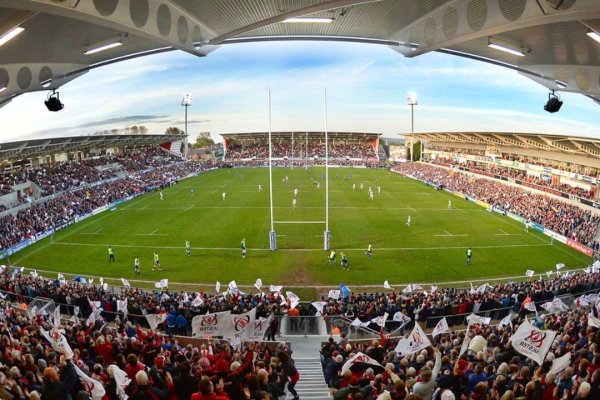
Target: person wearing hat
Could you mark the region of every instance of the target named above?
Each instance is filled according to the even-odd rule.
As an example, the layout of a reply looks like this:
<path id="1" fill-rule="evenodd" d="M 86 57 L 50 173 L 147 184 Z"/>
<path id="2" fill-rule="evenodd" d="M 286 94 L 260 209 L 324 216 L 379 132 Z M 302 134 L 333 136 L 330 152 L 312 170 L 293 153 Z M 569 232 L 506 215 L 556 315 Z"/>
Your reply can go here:
<path id="1" fill-rule="evenodd" d="M 149 378 L 147 373 L 143 369 L 135 374 L 135 381 L 132 381 L 126 390 L 130 400 L 161 400 L 169 398 L 169 392 L 156 370 L 149 370 L 152 377 L 152 385 L 149 384 Z"/>

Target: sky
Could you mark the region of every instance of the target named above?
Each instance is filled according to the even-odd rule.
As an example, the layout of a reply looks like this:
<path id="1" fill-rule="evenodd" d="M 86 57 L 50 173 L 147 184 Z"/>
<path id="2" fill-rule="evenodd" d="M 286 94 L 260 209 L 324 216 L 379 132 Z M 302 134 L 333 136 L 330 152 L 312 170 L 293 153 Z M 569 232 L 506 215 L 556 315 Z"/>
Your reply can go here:
<path id="1" fill-rule="evenodd" d="M 373 132 L 393 137 L 411 131 L 411 113 L 405 97 L 408 92 L 417 92 L 418 104 L 414 110 L 415 132 L 482 131 L 548 133 L 600 137 L 600 106 L 582 95 L 561 93 L 564 104 L 559 113 L 549 114 L 542 109 L 549 95 L 547 89 L 514 71 L 485 63 L 433 52 L 414 58 L 407 58 L 383 45 L 330 42 L 264 42 L 226 45 L 202 58 L 176 51 L 118 63 L 91 71 L 60 88 L 60 97 L 66 108 L 56 113 L 48 112 L 43 103 L 48 92 L 26 93 L 0 109 L 2 128 L 0 142 L 37 138 L 88 135 L 100 130 L 144 124 L 153 135 L 163 133 L 170 125 L 184 129 L 184 108 L 180 104 L 184 94 L 191 93 L 194 102 L 188 109 L 188 130 L 193 139 L 200 132 L 210 132 L 215 141 L 221 141 L 220 133 L 265 132 L 269 129 L 268 87 L 271 91 L 272 131 L 323 131 L 326 126 L 329 131 Z M 327 120 L 325 116 L 325 90 L 327 95 Z"/>

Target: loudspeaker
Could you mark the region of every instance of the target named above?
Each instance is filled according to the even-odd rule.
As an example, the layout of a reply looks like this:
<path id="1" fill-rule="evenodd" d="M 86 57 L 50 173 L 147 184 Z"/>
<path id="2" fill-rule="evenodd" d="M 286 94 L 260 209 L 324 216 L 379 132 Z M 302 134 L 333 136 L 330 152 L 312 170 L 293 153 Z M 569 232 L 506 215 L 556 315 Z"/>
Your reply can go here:
<path id="1" fill-rule="evenodd" d="M 550 96 L 548 101 L 544 107 L 544 110 L 551 113 L 554 113 L 559 111 L 563 103 L 558 97 L 554 96 Z"/>
<path id="2" fill-rule="evenodd" d="M 59 98 L 52 95 L 52 96 L 48 98 L 45 102 L 45 104 L 49 111 L 56 112 L 61 110 L 64 108 L 64 104 L 60 102 Z"/>

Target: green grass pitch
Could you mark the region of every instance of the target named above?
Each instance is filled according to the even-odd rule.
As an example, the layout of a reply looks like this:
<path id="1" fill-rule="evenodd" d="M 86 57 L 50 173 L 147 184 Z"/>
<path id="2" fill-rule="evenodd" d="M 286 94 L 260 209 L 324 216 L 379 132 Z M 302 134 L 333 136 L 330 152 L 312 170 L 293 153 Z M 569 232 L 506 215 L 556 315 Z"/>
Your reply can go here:
<path id="1" fill-rule="evenodd" d="M 584 267 L 590 262 L 589 258 L 537 232 L 524 232 L 523 225 L 496 213 L 490 213 L 473 203 L 385 170 L 330 168 L 329 226 L 332 246 L 338 253 L 337 265 L 327 265 L 327 253 L 323 249 L 325 202 L 324 168 L 297 168 L 273 168 L 274 217 L 278 251 L 269 251 L 268 236 L 270 225 L 268 168 L 216 170 L 182 182 L 163 191 L 165 200 L 160 200 L 158 192 L 150 193 L 123 204 L 113 211 L 106 211 L 61 231 L 12 256 L 11 263 L 45 271 L 58 271 L 76 274 L 140 280 L 135 286 L 146 286 L 162 278 L 199 288 L 198 283 L 205 283 L 213 289 L 216 279 L 225 285 L 234 278 L 239 285 L 251 285 L 260 277 L 265 285 L 278 284 L 293 287 L 333 286 L 343 282 L 350 286 L 391 284 L 431 282 L 452 282 L 524 275 L 527 268 L 540 273 L 555 269 L 554 265 L 562 261 L 569 268 Z M 151 272 L 153 251 L 159 254 L 163 270 Z M 339 264 L 340 252 L 346 252 L 351 270 L 343 270 Z M 135 277 L 132 262 L 137 255 L 141 260 L 141 276 Z M 465 266 L 465 251 L 470 245 L 473 249 L 473 264 Z M 109 265 L 107 247 L 113 245 L 117 262 Z M 240 240 L 247 240 L 248 251 L 246 259 L 241 258 Z M 297 208 L 291 208 L 294 188 L 299 189 Z M 187 258 L 184 248 L 186 239 L 191 242 L 192 254 Z M 373 257 L 368 259 L 364 252 L 370 242 L 373 246 Z M 368 200 L 368 186 L 373 188 L 375 200 Z M 409 215 L 413 218 L 410 228 L 405 225 Z M 452 209 L 448 209 L 448 200 L 452 200 Z M 315 181 L 320 183 L 320 189 L 315 188 Z"/>

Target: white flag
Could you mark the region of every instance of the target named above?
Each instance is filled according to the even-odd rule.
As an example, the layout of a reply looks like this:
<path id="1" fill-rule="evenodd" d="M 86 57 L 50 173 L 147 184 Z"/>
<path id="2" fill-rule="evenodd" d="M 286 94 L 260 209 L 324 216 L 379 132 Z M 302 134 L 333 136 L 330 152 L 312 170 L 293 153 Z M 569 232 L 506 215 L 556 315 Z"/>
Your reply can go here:
<path id="1" fill-rule="evenodd" d="M 103 283 L 102 285 L 102 289 L 105 291 L 107 291 L 108 287 L 108 283 Z"/>
<path id="2" fill-rule="evenodd" d="M 54 329 L 49 333 L 42 328 L 40 328 L 40 332 L 45 339 L 50 343 L 53 349 L 59 353 L 64 355 L 68 359 L 73 358 L 73 352 L 64 335 L 58 330 Z"/>
<path id="3" fill-rule="evenodd" d="M 86 321 L 86 325 L 90 326 L 94 324 L 98 320 L 103 320 L 103 317 L 100 315 L 103 310 L 103 309 L 99 307 L 94 309 L 93 309 L 91 313 L 88 317 Z"/>
<path id="4" fill-rule="evenodd" d="M 465 336 L 463 340 L 459 354 L 459 357 L 467 351 L 471 340 L 470 331 L 470 326 L 466 329 Z"/>
<path id="5" fill-rule="evenodd" d="M 119 399 L 120 400 L 127 400 L 129 396 L 125 393 L 125 389 L 130 385 L 131 379 L 128 378 L 126 373 L 122 370 L 115 364 L 108 365 L 108 370 L 112 370 L 113 375 L 116 383 L 116 393 Z"/>
<path id="6" fill-rule="evenodd" d="M 388 280 L 387 280 L 385 281 L 384 282 L 383 286 L 386 290 L 387 289 L 393 290 L 393 289 L 389 284 Z"/>
<path id="7" fill-rule="evenodd" d="M 328 298 L 335 299 L 333 300 L 338 300 L 340 295 L 340 290 L 332 290 L 334 289 L 330 290 L 328 294 Z"/>
<path id="8" fill-rule="evenodd" d="M 197 293 L 196 296 L 191 303 L 192 307 L 200 307 L 203 303 L 203 301 L 199 293 Z"/>
<path id="9" fill-rule="evenodd" d="M 235 293 L 238 289 L 237 284 L 235 280 L 233 280 L 229 282 L 228 287 L 229 291 L 233 293 Z"/>
<path id="10" fill-rule="evenodd" d="M 99 382 L 93 379 L 87 375 L 77 367 L 74 363 L 73 366 L 86 392 L 91 396 L 93 400 L 101 400 L 104 396 L 106 392 L 102 384 Z"/>
<path id="11" fill-rule="evenodd" d="M 556 331 L 547 330 L 543 331 L 536 328 L 528 322 L 523 322 L 510 340 L 514 349 L 521 354 L 527 357 L 541 365 L 544 361 L 546 354 L 550 348 L 556 334 Z"/>
<path id="12" fill-rule="evenodd" d="M 438 289 L 438 287 L 433 285 L 431 285 L 430 293 L 433 293 L 437 291 Z"/>
<path id="13" fill-rule="evenodd" d="M 406 325 L 412 321 L 412 319 L 400 311 L 398 311 L 393 315 L 392 320 L 397 322 L 401 322 L 403 327 L 405 325 Z"/>
<path id="14" fill-rule="evenodd" d="M 255 319 L 254 324 L 254 329 L 253 336 L 249 340 L 259 341 L 263 340 L 265 334 L 270 325 L 272 318 L 273 320 L 273 315 L 268 316 L 270 317 L 265 318 L 261 317 L 257 319 Z"/>
<path id="15" fill-rule="evenodd" d="M 35 278 L 37 278 L 39 275 L 36 270 L 34 270 L 30 272 L 30 275 L 34 277 Z"/>
<path id="16" fill-rule="evenodd" d="M 61 323 L 61 319 L 60 306 L 56 306 L 55 310 L 54 310 L 52 322 L 53 326 L 58 329 L 59 328 Z"/>
<path id="17" fill-rule="evenodd" d="M 157 329 L 158 325 L 164 322 L 167 318 L 167 314 L 166 313 L 164 314 L 146 314 L 145 316 L 148 323 L 150 327 L 153 331 Z"/>
<path id="18" fill-rule="evenodd" d="M 129 288 L 131 287 L 130 284 L 127 279 L 123 278 L 121 278 L 122 283 L 124 287 Z"/>
<path id="19" fill-rule="evenodd" d="M 128 312 L 128 298 L 126 297 L 125 296 L 123 300 L 117 300 L 117 311 L 119 311 L 123 312 L 124 316 L 124 318 L 127 318 Z"/>
<path id="20" fill-rule="evenodd" d="M 101 277 L 99 279 L 100 284 L 103 285 L 104 283 L 104 279 L 105 278 Z"/>
<path id="21" fill-rule="evenodd" d="M 447 322 L 446 318 L 444 317 L 438 322 L 432 332 L 432 336 L 434 339 L 437 335 L 449 332 L 450 331 Z"/>
<path id="22" fill-rule="evenodd" d="M 215 287 L 215 294 L 220 293 L 220 291 L 221 285 L 219 281 L 217 279 Z"/>
<path id="23" fill-rule="evenodd" d="M 467 318 L 467 323 L 469 326 L 477 324 L 482 325 L 487 325 L 491 322 L 491 318 L 481 317 L 474 314 L 470 314 Z"/>
<path id="24" fill-rule="evenodd" d="M 362 322 L 359 318 L 355 318 L 352 322 L 351 325 L 354 326 L 368 327 L 370 325 L 371 321 Z"/>
<path id="25" fill-rule="evenodd" d="M 593 311 L 590 311 L 589 315 L 588 313 L 588 326 L 591 326 L 596 328 L 600 328 L 600 319 L 596 318 L 593 313 Z"/>
<path id="26" fill-rule="evenodd" d="M 535 271 L 531 270 L 527 270 L 525 276 L 529 278 L 533 277 L 533 276 L 535 273 Z"/>
<path id="27" fill-rule="evenodd" d="M 547 271 L 546 273 L 547 277 L 553 276 L 551 275 L 555 272 L 551 271 Z"/>
<path id="28" fill-rule="evenodd" d="M 510 313 L 501 320 L 499 324 L 499 327 L 508 326 L 512 327 L 513 326 L 512 321 L 513 314 L 511 313 Z"/>
<path id="29" fill-rule="evenodd" d="M 541 307 L 549 312 L 549 313 L 553 313 L 562 311 L 566 311 L 569 309 L 567 305 L 563 303 L 563 301 L 559 298 L 554 298 L 551 302 L 547 302 L 541 305 Z"/>
<path id="30" fill-rule="evenodd" d="M 556 269 L 559 270 L 565 267 L 565 264 L 563 263 L 559 263 L 557 264 L 556 265 Z"/>
<path id="31" fill-rule="evenodd" d="M 283 286 L 277 285 L 270 285 L 269 287 L 269 291 L 274 292 L 281 292 Z"/>
<path id="32" fill-rule="evenodd" d="M 592 272 L 592 267 L 588 267 L 584 269 L 584 272 L 587 274 L 591 274 Z"/>
<path id="33" fill-rule="evenodd" d="M 163 289 L 168 287 L 168 279 L 161 279 L 160 281 L 155 283 L 155 288 L 159 289 Z"/>
<path id="34" fill-rule="evenodd" d="M 561 372 L 569 366 L 571 362 L 571 352 L 567 352 L 565 355 L 559 358 L 555 358 L 552 363 L 552 367 L 548 373 L 552 373 L 557 374 Z"/>
<path id="35" fill-rule="evenodd" d="M 343 375 L 346 371 L 350 370 L 351 367 L 356 364 L 365 364 L 382 367 L 376 360 L 366 355 L 359 351 L 358 353 L 346 361 L 342 367 L 341 374 Z"/>
<path id="36" fill-rule="evenodd" d="M 316 315 L 318 316 L 322 316 L 323 314 L 323 309 L 327 302 L 320 301 L 318 302 L 312 302 L 311 305 L 316 308 L 317 312 Z"/>
<path id="37" fill-rule="evenodd" d="M 405 355 L 412 354 L 425 348 L 432 345 L 431 343 L 422 329 L 418 323 L 416 323 L 414 328 L 407 338 L 400 339 L 395 349 L 397 355 Z"/>
<path id="38" fill-rule="evenodd" d="M 254 330 L 256 311 L 254 307 L 251 311 L 240 314 L 230 314 L 230 324 L 224 323 L 222 334 L 224 338 L 229 340 L 235 348 L 241 344 L 242 339 L 254 337 Z"/>
<path id="39" fill-rule="evenodd" d="M 384 315 L 376 317 L 372 319 L 371 318 L 371 323 L 374 323 L 380 326 L 381 327 L 385 327 L 385 323 L 389 314 L 386 312 L 385 311 Z"/>
<path id="40" fill-rule="evenodd" d="M 293 308 L 295 308 L 298 304 L 300 302 L 300 298 L 297 295 L 290 291 L 286 291 L 286 296 L 290 303 L 290 307 Z"/>
<path id="41" fill-rule="evenodd" d="M 476 292 L 482 294 L 484 294 L 485 293 L 487 289 L 491 289 L 493 287 L 487 283 L 485 283 L 477 288 Z"/>
<path id="42" fill-rule="evenodd" d="M 89 284 L 93 284 L 94 280 L 93 278 L 88 278 L 88 282 Z"/>
<path id="43" fill-rule="evenodd" d="M 262 280 L 259 278 L 257 278 L 255 283 L 254 285 L 260 292 L 262 285 Z"/>
<path id="44" fill-rule="evenodd" d="M 536 312 L 537 315 L 537 310 L 535 304 L 536 303 L 532 301 L 527 303 L 526 303 L 524 307 L 527 310 L 532 312 Z"/>
<path id="45" fill-rule="evenodd" d="M 592 265 L 592 273 L 598 273 L 600 270 L 600 261 L 596 260 Z"/>
<path id="46" fill-rule="evenodd" d="M 183 292 L 182 297 L 182 301 L 185 303 L 189 302 L 189 296 L 187 292 Z"/>

